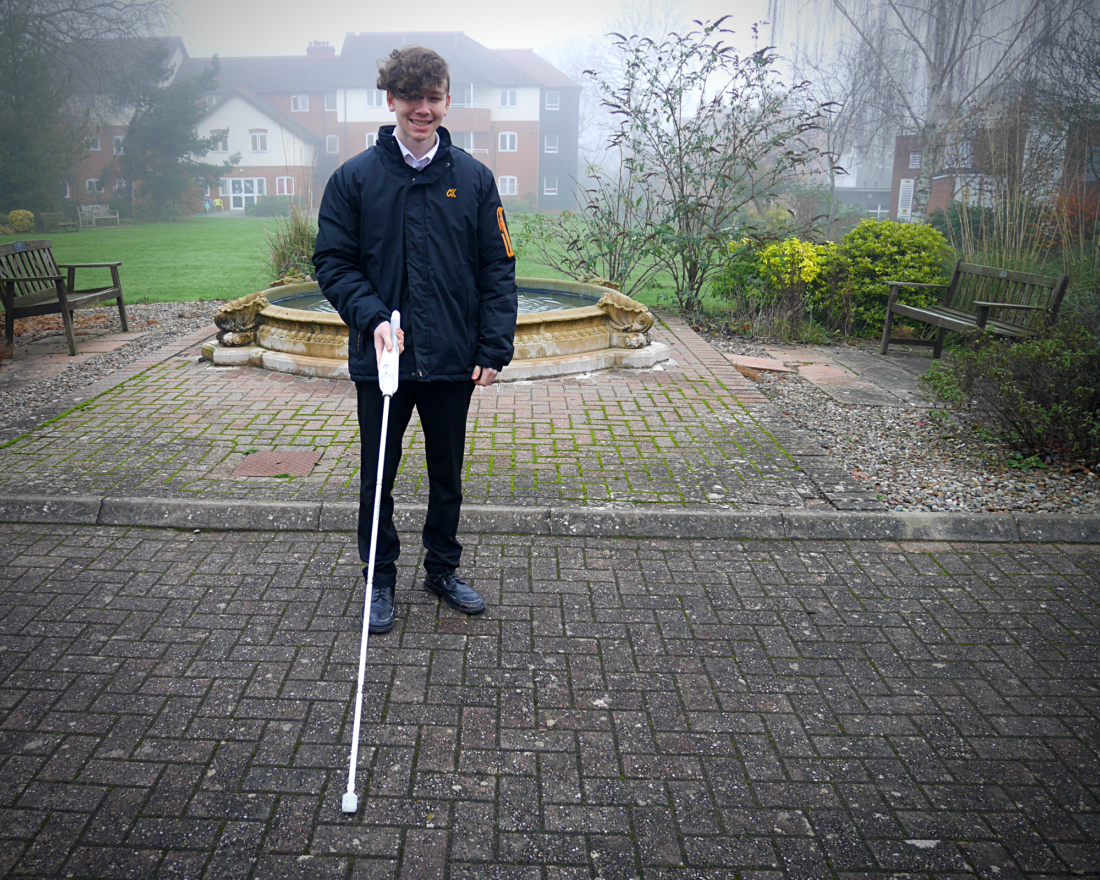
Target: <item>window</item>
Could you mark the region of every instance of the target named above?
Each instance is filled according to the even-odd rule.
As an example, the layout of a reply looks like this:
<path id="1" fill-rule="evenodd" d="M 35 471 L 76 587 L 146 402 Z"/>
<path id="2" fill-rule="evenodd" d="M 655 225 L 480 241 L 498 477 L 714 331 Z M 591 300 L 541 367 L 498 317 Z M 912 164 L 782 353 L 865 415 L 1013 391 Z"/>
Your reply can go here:
<path id="1" fill-rule="evenodd" d="M 514 176 L 503 176 L 499 178 L 499 192 L 501 196 L 511 195 L 513 196 L 517 194 L 517 178 Z"/>
<path id="2" fill-rule="evenodd" d="M 114 188 L 116 192 L 123 192 L 126 188 L 126 180 L 121 178 L 115 180 Z"/>
<path id="3" fill-rule="evenodd" d="M 86 179 L 86 192 L 90 194 L 99 194 L 103 193 L 103 189 L 102 182 L 98 179 Z"/>
<path id="4" fill-rule="evenodd" d="M 123 155 L 123 148 L 124 136 L 118 135 L 113 137 L 113 151 L 114 155 Z"/>
<path id="5" fill-rule="evenodd" d="M 85 150 L 90 151 L 101 151 L 100 139 L 94 136 L 90 136 L 85 139 L 84 146 Z"/>
<path id="6" fill-rule="evenodd" d="M 543 195 L 558 195 L 558 179 L 555 175 L 551 177 L 545 177 L 544 180 Z"/>
<path id="7" fill-rule="evenodd" d="M 294 178 L 289 176 L 281 176 L 276 178 L 276 195 L 290 196 L 294 195 L 295 190 L 294 185 Z"/>
<path id="8" fill-rule="evenodd" d="M 219 138 L 213 145 L 211 152 L 228 152 L 228 145 L 227 130 L 223 129 L 224 130 L 211 130 L 211 136 Z"/>
<path id="9" fill-rule="evenodd" d="M 260 197 L 266 195 L 266 178 L 224 178 L 221 182 L 221 194 L 229 196 L 230 200 L 229 209 L 244 209 L 246 205 L 253 204 L 259 201 Z"/>
<path id="10" fill-rule="evenodd" d="M 326 93 L 324 96 L 324 111 L 334 111 L 337 109 L 336 100 L 336 93 Z"/>
<path id="11" fill-rule="evenodd" d="M 72 192 L 70 184 L 68 181 L 63 181 L 63 199 L 67 200 L 72 198 Z"/>
<path id="12" fill-rule="evenodd" d="M 458 132 L 451 132 L 452 143 L 457 146 L 468 152 L 474 151 L 475 145 L 475 134 L 471 131 L 460 131 Z"/>
<path id="13" fill-rule="evenodd" d="M 554 154 L 558 153 L 558 135 L 554 134 L 555 135 L 545 135 L 544 152 L 549 154 L 553 153 Z"/>
<path id="14" fill-rule="evenodd" d="M 386 106 L 385 96 L 385 92 L 378 90 L 372 90 L 367 92 L 366 99 L 366 106 L 380 108 Z"/>
<path id="15" fill-rule="evenodd" d="M 921 152 L 911 152 L 909 159 L 909 169 L 919 169 L 921 166 Z"/>
<path id="16" fill-rule="evenodd" d="M 513 152 L 517 151 L 517 134 L 514 132 L 500 132 L 499 137 L 499 151 L 504 152 Z"/>
<path id="17" fill-rule="evenodd" d="M 309 108 L 308 94 L 292 94 L 291 99 L 291 108 L 292 112 L 306 112 Z"/>
<path id="18" fill-rule="evenodd" d="M 500 94 L 500 107 L 517 107 L 517 89 L 501 89 Z"/>
<path id="19" fill-rule="evenodd" d="M 252 152 L 267 152 L 267 134 L 266 130 L 254 130 L 250 132 L 251 138 L 251 148 Z"/>
<path id="20" fill-rule="evenodd" d="M 326 152 L 330 154 L 335 154 L 339 152 L 339 140 L 337 135 L 326 135 Z"/>
<path id="21" fill-rule="evenodd" d="M 366 134 L 366 148 L 370 149 L 369 148 L 377 144 L 378 134 L 375 132 L 370 132 Z"/>
<path id="22" fill-rule="evenodd" d="M 545 108 L 548 110 L 558 110 L 560 106 L 560 91 L 547 91 L 545 94 Z"/>

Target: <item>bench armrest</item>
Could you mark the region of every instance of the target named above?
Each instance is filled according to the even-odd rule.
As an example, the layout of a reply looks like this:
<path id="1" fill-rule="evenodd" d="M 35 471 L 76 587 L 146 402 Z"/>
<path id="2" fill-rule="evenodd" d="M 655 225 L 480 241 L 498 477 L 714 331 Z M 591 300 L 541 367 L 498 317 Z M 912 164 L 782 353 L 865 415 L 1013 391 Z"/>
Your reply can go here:
<path id="1" fill-rule="evenodd" d="M 57 264 L 59 268 L 69 269 L 86 268 L 108 268 L 121 266 L 121 262 L 104 262 L 102 263 L 68 264 Z"/>

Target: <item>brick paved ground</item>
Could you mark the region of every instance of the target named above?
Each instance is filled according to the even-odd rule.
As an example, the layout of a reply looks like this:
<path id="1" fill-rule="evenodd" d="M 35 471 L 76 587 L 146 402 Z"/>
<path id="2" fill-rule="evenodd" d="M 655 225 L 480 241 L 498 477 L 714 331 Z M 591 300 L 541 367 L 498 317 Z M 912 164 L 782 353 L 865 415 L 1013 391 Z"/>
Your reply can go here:
<path id="1" fill-rule="evenodd" d="M 466 570 L 487 593 L 491 610 L 480 619 L 461 618 L 411 586 L 415 552 L 404 558 L 396 629 L 372 641 L 357 817 L 338 812 L 346 775 L 362 588 L 351 534 L 188 533 L 154 530 L 5 524 L 0 569 L 0 876 L 64 878 L 373 878 L 734 880 L 1096 876 L 1100 858 L 1100 695 L 1097 688 L 1100 546 L 656 541 L 467 536 Z"/>
<path id="2" fill-rule="evenodd" d="M 471 410 L 465 493 L 468 504 L 710 508 L 784 508 L 879 509 L 883 507 L 813 441 L 806 438 L 721 355 L 676 319 L 666 316 L 655 335 L 673 347 L 673 362 L 658 370 L 601 372 L 587 376 L 499 385 L 476 394 Z M 250 368 L 216 368 L 197 359 L 194 346 L 148 368 L 68 414 L 0 448 L 0 494 L 183 497 L 213 499 L 356 500 L 359 457 L 353 385 L 346 382 L 297 377 Z M 250 451 L 314 449 L 324 452 L 310 476 L 243 478 L 233 475 Z M 422 442 L 418 429 L 406 434 L 406 454 L 395 493 L 399 502 L 426 503 L 427 491 Z"/>

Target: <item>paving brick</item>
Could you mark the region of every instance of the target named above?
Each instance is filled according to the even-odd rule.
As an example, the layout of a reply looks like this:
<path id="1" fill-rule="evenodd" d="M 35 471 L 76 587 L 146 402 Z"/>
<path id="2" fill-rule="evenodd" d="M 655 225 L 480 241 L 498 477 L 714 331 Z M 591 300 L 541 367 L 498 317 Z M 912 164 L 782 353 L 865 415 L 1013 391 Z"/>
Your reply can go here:
<path id="1" fill-rule="evenodd" d="M 916 875 L 1054 877 L 1088 869 L 1095 856 L 1100 745 L 1093 690 L 1100 558 L 1094 548 L 860 541 L 674 540 L 466 534 L 464 569 L 497 592 L 487 614 L 474 621 L 462 619 L 416 589 L 417 540 L 406 535 L 395 632 L 372 639 L 358 784 L 362 807 L 355 818 L 341 815 L 362 594 L 352 535 L 257 532 L 194 536 L 162 530 L 20 524 L 5 548 L 3 570 L 36 571 L 33 593 L 0 581 L 5 648 L 0 654 L 0 759 L 3 763 L 1 875 L 186 877 L 534 877 L 737 878 Z"/>

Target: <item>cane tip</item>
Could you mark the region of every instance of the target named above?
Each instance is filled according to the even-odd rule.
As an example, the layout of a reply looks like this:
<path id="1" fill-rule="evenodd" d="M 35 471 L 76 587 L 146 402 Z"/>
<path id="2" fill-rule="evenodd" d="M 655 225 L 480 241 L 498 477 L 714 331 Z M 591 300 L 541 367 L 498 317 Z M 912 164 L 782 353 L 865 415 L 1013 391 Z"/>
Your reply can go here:
<path id="1" fill-rule="evenodd" d="M 352 814 L 356 812 L 358 807 L 358 798 L 356 794 L 348 792 L 343 795 L 342 804 L 342 811 L 348 814 Z"/>

